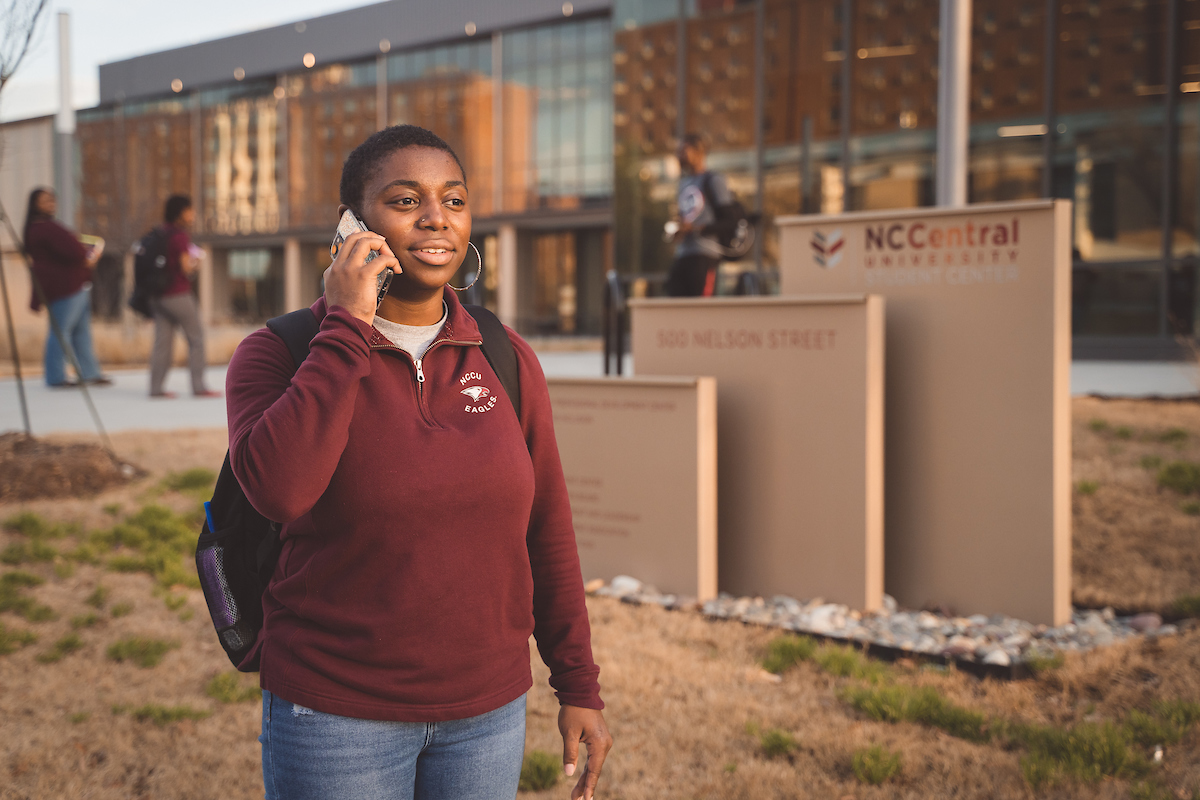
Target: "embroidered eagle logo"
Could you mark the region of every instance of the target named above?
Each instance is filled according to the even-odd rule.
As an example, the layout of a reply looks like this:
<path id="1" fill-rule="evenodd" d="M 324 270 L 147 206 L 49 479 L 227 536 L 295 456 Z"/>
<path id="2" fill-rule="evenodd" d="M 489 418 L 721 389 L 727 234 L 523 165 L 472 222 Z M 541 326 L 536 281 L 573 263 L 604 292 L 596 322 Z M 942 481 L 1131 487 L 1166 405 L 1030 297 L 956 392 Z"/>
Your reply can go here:
<path id="1" fill-rule="evenodd" d="M 461 394 L 468 396 L 474 401 L 478 402 L 481 398 L 489 396 L 491 393 L 488 388 L 480 386 L 473 386 L 465 389 L 461 390 Z"/>

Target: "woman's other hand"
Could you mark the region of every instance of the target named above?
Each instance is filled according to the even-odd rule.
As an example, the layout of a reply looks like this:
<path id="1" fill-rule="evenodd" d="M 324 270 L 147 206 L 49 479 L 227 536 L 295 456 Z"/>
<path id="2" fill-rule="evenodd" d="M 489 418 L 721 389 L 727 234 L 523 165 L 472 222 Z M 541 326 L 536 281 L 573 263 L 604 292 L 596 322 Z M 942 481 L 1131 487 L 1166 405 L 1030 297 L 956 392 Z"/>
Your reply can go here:
<path id="1" fill-rule="evenodd" d="M 593 800 L 596 786 L 605 760 L 613 744 L 613 739 L 608 730 L 601 711 L 566 705 L 560 707 L 558 724 L 564 743 L 563 761 L 565 774 L 570 777 L 575 774 L 579 757 L 579 744 L 584 744 L 588 750 L 583 766 L 583 771 L 571 793 L 571 800 Z"/>
<path id="2" fill-rule="evenodd" d="M 352 233 L 341 247 L 336 258 L 324 274 L 326 307 L 341 306 L 355 317 L 369 324 L 373 322 L 377 306 L 377 275 L 387 267 L 398 273 L 402 271 L 399 262 L 382 236 L 369 231 Z M 368 264 L 365 259 L 370 251 L 376 251 L 379 255 Z"/>

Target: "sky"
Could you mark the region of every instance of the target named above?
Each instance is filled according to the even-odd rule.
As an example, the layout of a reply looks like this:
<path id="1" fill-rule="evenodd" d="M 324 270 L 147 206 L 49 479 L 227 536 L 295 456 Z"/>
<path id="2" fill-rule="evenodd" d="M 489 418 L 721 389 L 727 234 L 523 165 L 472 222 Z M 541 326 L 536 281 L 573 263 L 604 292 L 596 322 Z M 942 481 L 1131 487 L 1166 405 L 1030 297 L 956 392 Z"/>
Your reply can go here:
<path id="1" fill-rule="evenodd" d="M 58 77 L 57 12 L 64 11 L 71 13 L 73 98 L 76 109 L 95 105 L 99 97 L 98 65 L 127 58 L 309 18 L 370 4 L 372 0 L 169 0 L 52 0 L 47 12 L 43 14 L 31 52 L 0 96 L 0 122 L 52 114 L 58 110 Z"/>

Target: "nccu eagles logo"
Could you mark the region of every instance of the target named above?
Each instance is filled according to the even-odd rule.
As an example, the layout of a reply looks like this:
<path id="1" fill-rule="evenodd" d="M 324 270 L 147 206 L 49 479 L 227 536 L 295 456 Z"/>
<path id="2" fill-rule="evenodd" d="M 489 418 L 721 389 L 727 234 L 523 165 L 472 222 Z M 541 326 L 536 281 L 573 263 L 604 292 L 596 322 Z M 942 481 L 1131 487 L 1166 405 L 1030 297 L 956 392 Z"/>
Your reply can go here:
<path id="1" fill-rule="evenodd" d="M 839 229 L 827 235 L 818 230 L 814 231 L 811 243 L 814 261 L 818 266 L 828 269 L 837 266 L 843 258 L 842 248 L 845 242 L 842 230 Z"/>
<path id="2" fill-rule="evenodd" d="M 459 392 L 473 402 L 464 406 L 464 412 L 469 413 L 483 413 L 491 410 L 497 402 L 497 396 L 487 387 L 480 385 L 466 385 L 483 380 L 483 376 L 478 372 L 470 371 L 459 378 L 461 388 Z"/>

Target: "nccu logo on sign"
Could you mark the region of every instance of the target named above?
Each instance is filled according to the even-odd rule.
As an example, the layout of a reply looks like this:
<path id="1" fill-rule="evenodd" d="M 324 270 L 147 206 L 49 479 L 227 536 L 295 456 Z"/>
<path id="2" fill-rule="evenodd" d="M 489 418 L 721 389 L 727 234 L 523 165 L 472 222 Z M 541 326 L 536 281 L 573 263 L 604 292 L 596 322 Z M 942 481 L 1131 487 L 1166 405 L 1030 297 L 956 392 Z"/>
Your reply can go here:
<path id="1" fill-rule="evenodd" d="M 811 243 L 814 261 L 818 266 L 828 269 L 837 266 L 842 259 L 842 251 L 845 241 L 842 230 L 839 229 L 827 235 L 818 230 L 814 232 Z"/>

